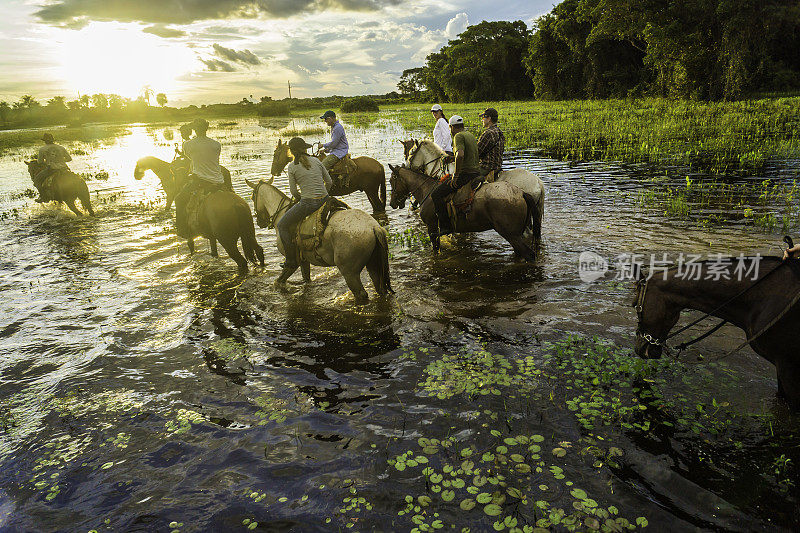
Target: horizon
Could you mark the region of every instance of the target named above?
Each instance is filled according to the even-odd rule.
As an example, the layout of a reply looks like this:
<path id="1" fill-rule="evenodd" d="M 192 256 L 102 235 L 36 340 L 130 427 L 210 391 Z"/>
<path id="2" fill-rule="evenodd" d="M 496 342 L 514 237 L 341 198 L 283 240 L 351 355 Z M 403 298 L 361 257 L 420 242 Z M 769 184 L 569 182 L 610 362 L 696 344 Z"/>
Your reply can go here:
<path id="1" fill-rule="evenodd" d="M 16 101 L 28 93 L 43 102 L 57 95 L 70 100 L 84 94 L 115 94 L 135 100 L 147 86 L 155 93 L 166 93 L 169 107 L 240 101 L 250 97 L 257 102 L 262 95 L 278 100 L 288 97 L 288 82 L 292 85 L 292 98 L 372 95 L 394 92 L 403 70 L 423 65 L 426 55 L 436 51 L 471 25 L 486 20 L 522 20 L 529 25 L 552 8 L 551 2 L 514 0 L 497 7 L 476 1 L 411 0 L 401 5 L 398 0 L 351 0 L 286 2 L 278 0 L 256 4 L 251 0 L 199 1 L 174 0 L 178 5 L 165 13 L 163 3 L 150 0 L 109 4 L 87 0 L 57 0 L 47 3 L 12 0 L 0 25 L 0 66 L 5 74 L 0 82 L 0 100 Z"/>

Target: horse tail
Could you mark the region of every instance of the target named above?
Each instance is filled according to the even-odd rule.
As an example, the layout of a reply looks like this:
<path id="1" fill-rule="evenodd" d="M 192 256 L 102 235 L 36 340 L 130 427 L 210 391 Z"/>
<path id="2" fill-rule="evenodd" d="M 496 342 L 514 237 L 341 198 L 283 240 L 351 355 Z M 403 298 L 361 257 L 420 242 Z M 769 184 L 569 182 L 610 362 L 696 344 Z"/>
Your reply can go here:
<path id="1" fill-rule="evenodd" d="M 95 213 L 91 205 L 90 198 L 90 194 L 87 185 L 85 181 L 79 178 L 78 188 L 77 195 L 83 207 L 88 213 L 91 216 L 95 216 Z"/>
<path id="2" fill-rule="evenodd" d="M 239 229 L 245 258 L 254 264 L 259 264 L 263 267 L 265 263 L 263 249 L 257 242 L 255 232 L 252 213 L 248 205 L 243 202 L 237 202 L 236 206 L 237 216 L 239 220 Z"/>
<path id="3" fill-rule="evenodd" d="M 380 186 L 379 198 L 381 203 L 381 207 L 385 212 L 386 204 L 386 181 L 385 170 L 381 165 L 381 177 L 379 186 Z"/>
<path id="4" fill-rule="evenodd" d="M 544 194 L 543 191 L 538 200 L 528 193 L 522 193 L 527 205 L 526 227 L 532 229 L 533 236 L 536 241 L 541 240 L 541 229 L 544 210 Z"/>
<path id="5" fill-rule="evenodd" d="M 376 244 L 366 265 L 371 277 L 377 293 L 382 296 L 394 292 L 391 286 L 390 277 L 388 253 L 388 239 L 386 229 L 375 223 L 374 232 L 376 240 Z"/>

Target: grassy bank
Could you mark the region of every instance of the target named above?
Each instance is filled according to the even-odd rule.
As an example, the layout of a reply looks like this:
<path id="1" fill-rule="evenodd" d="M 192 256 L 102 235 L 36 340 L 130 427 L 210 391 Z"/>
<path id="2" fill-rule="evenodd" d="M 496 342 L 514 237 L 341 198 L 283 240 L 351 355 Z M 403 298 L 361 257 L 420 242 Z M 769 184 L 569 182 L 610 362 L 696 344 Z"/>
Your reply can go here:
<path id="1" fill-rule="evenodd" d="M 0 155 L 7 150 L 22 146 L 41 144 L 42 135 L 46 131 L 52 132 L 58 143 L 71 142 L 89 142 L 116 136 L 122 134 L 125 130 L 125 125 L 91 125 L 93 126 L 70 127 L 59 127 L 27 130 L 7 131 L 0 131 Z"/>
<path id="2" fill-rule="evenodd" d="M 785 97 L 732 102 L 701 102 L 661 99 L 572 101 L 490 102 L 471 104 L 444 104 L 446 115 L 460 114 L 464 117 L 470 130 L 477 133 L 480 129 L 478 113 L 489 106 L 497 108 L 500 114 L 500 124 L 506 133 L 509 147 L 524 148 L 538 148 L 559 159 L 584 160 L 604 160 L 637 163 L 677 164 L 721 174 L 737 171 L 756 172 L 772 161 L 800 158 L 800 97 Z M 407 130 L 420 130 L 429 136 L 433 126 L 429 104 L 407 104 L 383 108 L 383 112 L 395 117 Z M 359 125 L 367 125 L 375 120 L 375 113 L 344 114 L 346 121 Z"/>

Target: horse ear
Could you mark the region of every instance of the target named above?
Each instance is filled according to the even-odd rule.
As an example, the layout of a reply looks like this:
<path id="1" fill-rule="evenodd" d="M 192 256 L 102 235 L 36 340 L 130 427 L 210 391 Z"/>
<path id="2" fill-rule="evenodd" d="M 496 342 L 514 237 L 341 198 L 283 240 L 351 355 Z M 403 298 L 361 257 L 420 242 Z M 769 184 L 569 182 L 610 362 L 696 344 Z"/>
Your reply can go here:
<path id="1" fill-rule="evenodd" d="M 282 146 L 282 141 L 283 140 L 279 139 L 278 144 L 279 147 Z"/>
<path id="2" fill-rule="evenodd" d="M 393 165 L 390 163 L 389 162 L 388 166 L 393 173 L 394 171 L 397 167 Z"/>
<path id="3" fill-rule="evenodd" d="M 268 184 L 272 184 L 274 180 L 275 176 L 272 176 L 267 182 Z"/>
<path id="4" fill-rule="evenodd" d="M 416 147 L 419 147 L 420 143 L 418 140 L 414 140 L 414 143 Z"/>
<path id="5" fill-rule="evenodd" d="M 256 189 L 258 185 L 258 184 L 251 181 L 245 178 L 245 181 L 251 188 Z"/>

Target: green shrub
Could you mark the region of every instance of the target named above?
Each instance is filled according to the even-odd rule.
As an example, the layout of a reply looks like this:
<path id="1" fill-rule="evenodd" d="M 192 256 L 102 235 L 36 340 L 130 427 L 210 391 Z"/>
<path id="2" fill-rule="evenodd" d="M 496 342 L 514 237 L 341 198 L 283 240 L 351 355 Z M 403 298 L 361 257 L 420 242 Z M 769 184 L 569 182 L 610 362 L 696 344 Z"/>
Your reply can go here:
<path id="1" fill-rule="evenodd" d="M 258 104 L 258 115 L 264 117 L 287 116 L 291 115 L 288 102 L 280 101 L 266 101 Z"/>
<path id="2" fill-rule="evenodd" d="M 361 112 L 379 112 L 379 105 L 370 97 L 363 96 L 361 97 L 356 97 L 346 100 L 341 106 L 341 111 L 346 113 Z"/>

